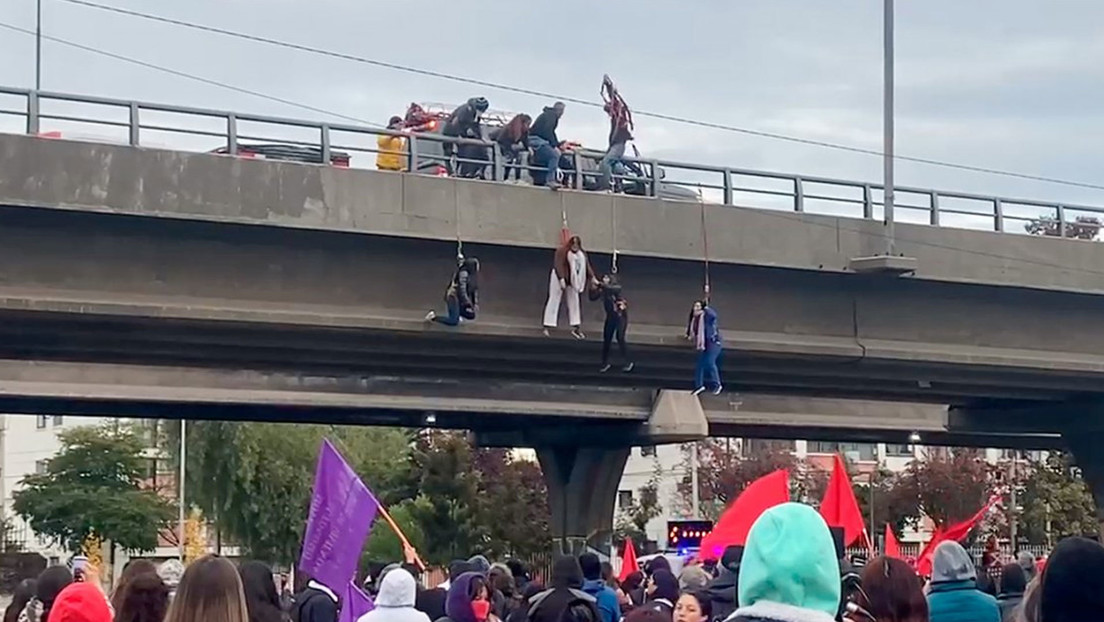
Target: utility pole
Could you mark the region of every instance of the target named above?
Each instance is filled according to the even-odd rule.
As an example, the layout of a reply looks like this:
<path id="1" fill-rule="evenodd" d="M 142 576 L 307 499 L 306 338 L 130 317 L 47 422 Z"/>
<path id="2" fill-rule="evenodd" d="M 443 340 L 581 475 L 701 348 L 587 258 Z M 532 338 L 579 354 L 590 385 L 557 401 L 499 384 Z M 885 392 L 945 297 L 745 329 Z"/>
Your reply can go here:
<path id="1" fill-rule="evenodd" d="M 184 563 L 185 547 L 185 476 L 186 454 L 186 431 L 187 429 L 186 420 L 182 418 L 180 422 L 180 447 L 179 470 L 177 483 L 179 495 L 179 522 L 178 526 L 179 530 L 179 542 L 178 553 L 181 563 Z"/>
<path id="2" fill-rule="evenodd" d="M 698 442 L 695 441 L 691 443 L 691 475 L 692 497 L 692 519 L 696 520 L 700 519 L 700 503 L 699 480 L 698 470 L 699 466 L 699 451 Z"/>
<path id="3" fill-rule="evenodd" d="M 895 85 L 894 54 L 895 49 L 894 38 L 894 0 L 884 0 L 884 73 L 883 146 L 884 186 L 883 195 L 885 236 L 886 240 L 886 256 L 895 255 L 894 172 L 894 155 L 895 115 L 894 97 Z"/>
<path id="4" fill-rule="evenodd" d="M 1018 450 L 1011 450 L 1011 454 L 1012 458 L 1010 468 L 1010 528 L 1011 552 L 1014 557 L 1017 552 L 1018 506 L 1017 501 L 1017 466 Z"/>
<path id="5" fill-rule="evenodd" d="M 35 91 L 41 90 L 42 47 L 42 0 L 36 0 L 36 33 L 35 44 L 36 48 L 35 55 Z"/>

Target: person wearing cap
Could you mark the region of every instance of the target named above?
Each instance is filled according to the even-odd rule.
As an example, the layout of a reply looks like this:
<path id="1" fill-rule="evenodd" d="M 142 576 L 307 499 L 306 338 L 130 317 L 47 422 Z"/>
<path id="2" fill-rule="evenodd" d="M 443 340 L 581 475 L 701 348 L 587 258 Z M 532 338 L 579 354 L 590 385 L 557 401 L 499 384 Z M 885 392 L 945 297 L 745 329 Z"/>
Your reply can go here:
<path id="1" fill-rule="evenodd" d="M 407 141 L 403 135 L 381 134 L 377 138 L 377 150 L 376 165 L 378 170 L 387 171 L 403 171 L 407 169 L 406 145 Z M 404 125 L 403 119 L 398 116 L 392 116 L 388 123 L 387 129 L 396 132 L 402 131 Z"/>
<path id="2" fill-rule="evenodd" d="M 745 549 L 740 563 L 738 579 L 738 609 L 727 619 L 733 622 L 834 622 L 839 607 L 841 591 L 839 565 L 832 537 L 826 524 L 818 512 L 809 506 L 790 502 L 770 508 L 757 519 L 749 531 Z"/>
<path id="3" fill-rule="evenodd" d="M 1000 622 L 1001 616 L 996 598 L 983 592 L 978 589 L 976 568 L 970 555 L 958 542 L 944 541 L 937 546 L 933 555 L 932 568 L 932 579 L 928 595 L 931 622 Z"/>

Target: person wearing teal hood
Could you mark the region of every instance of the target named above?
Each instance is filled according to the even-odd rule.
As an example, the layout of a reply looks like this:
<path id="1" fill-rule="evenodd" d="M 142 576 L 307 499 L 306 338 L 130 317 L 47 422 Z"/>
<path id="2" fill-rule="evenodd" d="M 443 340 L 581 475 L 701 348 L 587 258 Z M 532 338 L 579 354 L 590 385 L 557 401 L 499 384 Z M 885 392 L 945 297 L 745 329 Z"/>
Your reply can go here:
<path id="1" fill-rule="evenodd" d="M 1000 608 L 995 598 L 979 590 L 977 586 L 977 575 L 973 561 L 969 554 L 958 542 L 946 541 L 939 544 L 934 551 L 932 563 L 933 574 L 928 594 L 930 622 L 1001 622 Z"/>
<path id="2" fill-rule="evenodd" d="M 841 580 L 834 542 L 828 527 L 818 512 L 804 504 L 786 503 L 767 510 L 755 521 L 749 533 L 739 569 L 737 587 L 739 608 L 728 618 L 729 622 L 833 622 L 840 606 Z"/>

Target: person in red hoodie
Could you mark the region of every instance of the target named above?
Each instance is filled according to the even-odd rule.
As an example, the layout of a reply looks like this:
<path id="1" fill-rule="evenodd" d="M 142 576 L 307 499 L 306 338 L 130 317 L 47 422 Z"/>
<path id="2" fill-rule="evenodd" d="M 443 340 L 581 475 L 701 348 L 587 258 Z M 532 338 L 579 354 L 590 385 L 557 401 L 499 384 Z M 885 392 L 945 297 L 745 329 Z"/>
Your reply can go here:
<path id="1" fill-rule="evenodd" d="M 90 582 L 79 582 L 71 584 L 61 591 L 50 610 L 47 622 L 112 622 L 113 617 L 104 592 Z"/>

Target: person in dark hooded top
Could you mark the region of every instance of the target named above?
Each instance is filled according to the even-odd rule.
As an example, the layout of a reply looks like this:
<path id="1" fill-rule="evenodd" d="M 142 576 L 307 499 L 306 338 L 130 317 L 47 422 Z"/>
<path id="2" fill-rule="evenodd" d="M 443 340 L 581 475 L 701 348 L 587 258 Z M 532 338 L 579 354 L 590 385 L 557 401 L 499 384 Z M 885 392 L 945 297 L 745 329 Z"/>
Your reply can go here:
<path id="1" fill-rule="evenodd" d="M 712 620 L 716 622 L 726 620 L 737 608 L 737 590 L 739 569 L 744 547 L 740 545 L 730 545 L 724 551 L 720 562 L 721 569 L 719 574 L 707 586 L 705 590 L 711 600 L 712 608 Z"/>
<path id="2" fill-rule="evenodd" d="M 1042 574 L 1041 593 L 1039 604 L 1039 622 L 1084 622 L 1104 620 L 1104 546 L 1086 538 L 1074 537 L 1060 541 L 1048 558 Z"/>
<path id="3" fill-rule="evenodd" d="M 645 577 L 641 584 L 630 593 L 630 597 L 635 604 L 643 604 L 649 600 L 647 590 L 651 578 L 657 570 L 671 570 L 669 560 L 662 556 L 657 556 L 645 563 L 643 568 Z"/>
<path id="4" fill-rule="evenodd" d="M 1023 568 L 1017 563 L 1010 563 L 1003 566 L 1000 578 L 999 593 L 997 597 L 998 605 L 1000 609 L 1002 622 L 1015 622 L 1017 613 L 1024 598 L 1027 582 Z"/>
<path id="5" fill-rule="evenodd" d="M 446 137 L 479 140 L 483 139 L 481 117 L 489 107 L 488 101 L 482 97 L 471 98 L 464 104 L 455 109 L 447 119 L 442 130 L 442 135 Z M 477 157 L 479 150 L 486 151 L 486 149 L 477 145 L 464 145 L 458 148 L 454 143 L 444 142 L 442 146 L 449 172 L 453 174 L 451 158 L 454 152 L 458 153 L 462 158 L 481 159 Z M 459 167 L 461 176 L 469 176 L 474 169 L 470 163 L 460 163 Z"/>
<path id="6" fill-rule="evenodd" d="M 447 316 L 438 316 L 435 310 L 429 311 L 424 320 L 428 322 L 435 322 L 448 326 L 458 326 L 462 320 L 475 320 L 478 306 L 478 284 L 479 262 L 477 258 L 459 256 L 456 270 L 445 293 Z M 481 558 L 488 569 L 487 560 L 481 556 L 476 556 L 471 559 Z"/>
<path id="7" fill-rule="evenodd" d="M 669 569 L 660 568 L 652 573 L 646 589 L 647 601 L 644 607 L 649 607 L 662 612 L 668 617 L 673 617 L 675 603 L 678 599 L 680 594 L 678 579 Z"/>
<path id="8" fill-rule="evenodd" d="M 531 170 L 535 185 L 545 185 L 551 188 L 559 187 L 558 179 L 561 142 L 556 132 L 558 124 L 564 113 L 565 107 L 564 102 L 556 102 L 553 106 L 544 108 L 542 113 L 536 118 L 531 127 L 529 134 L 529 143 L 534 155 L 533 163 L 538 166 L 544 166 L 545 170 Z"/>
<path id="9" fill-rule="evenodd" d="M 493 615 L 489 589 L 485 577 L 477 572 L 466 572 L 451 582 L 445 607 L 446 615 L 437 622 L 498 622 L 498 618 Z"/>
<path id="10" fill-rule="evenodd" d="M 552 568 L 551 588 L 537 594 L 530 599 L 527 617 L 528 622 L 561 622 L 567 617 L 577 617 L 564 615 L 570 610 L 581 608 L 589 614 L 592 621 L 600 622 L 602 618 L 598 609 L 596 599 L 582 590 L 584 579 L 580 565 L 574 557 L 563 556 L 556 559 Z"/>

